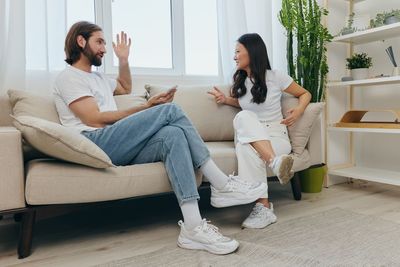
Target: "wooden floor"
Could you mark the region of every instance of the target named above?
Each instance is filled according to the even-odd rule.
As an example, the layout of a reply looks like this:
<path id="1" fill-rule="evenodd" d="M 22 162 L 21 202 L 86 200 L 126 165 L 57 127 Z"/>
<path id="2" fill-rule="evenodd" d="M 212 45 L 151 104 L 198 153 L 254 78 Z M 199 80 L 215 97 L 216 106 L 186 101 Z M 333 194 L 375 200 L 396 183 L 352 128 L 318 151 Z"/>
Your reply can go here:
<path id="1" fill-rule="evenodd" d="M 18 228 L 11 217 L 7 217 L 0 221 L 0 266 L 90 266 L 114 260 L 150 252 L 158 249 L 168 244 L 175 243 L 179 230 L 176 223 L 181 217 L 180 210 L 173 195 L 122 203 L 109 207 L 95 207 L 65 212 L 60 215 L 51 217 L 47 214 L 38 214 L 39 220 L 36 224 L 33 243 L 33 254 L 28 258 L 21 260 L 17 260 L 16 249 Z M 274 203 L 275 211 L 279 222 L 333 208 L 338 207 L 360 213 L 376 216 L 400 224 L 400 187 L 356 181 L 354 183 L 337 185 L 324 189 L 322 193 L 314 194 L 303 194 L 303 201 L 294 201 L 291 195 L 290 186 L 281 186 L 275 183 L 270 184 L 270 198 Z M 240 225 L 251 209 L 251 205 L 233 207 L 222 209 L 215 209 L 208 205 L 209 192 L 203 190 L 201 204 L 202 215 L 219 227 L 223 233 L 228 235 L 240 231 Z"/>

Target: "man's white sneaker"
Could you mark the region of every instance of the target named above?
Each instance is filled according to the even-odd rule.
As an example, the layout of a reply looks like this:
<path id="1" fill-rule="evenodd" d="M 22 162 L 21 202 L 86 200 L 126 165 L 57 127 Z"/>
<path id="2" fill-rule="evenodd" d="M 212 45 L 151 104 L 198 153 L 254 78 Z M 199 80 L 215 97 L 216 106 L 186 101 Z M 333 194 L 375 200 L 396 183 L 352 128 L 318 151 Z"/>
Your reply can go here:
<path id="1" fill-rule="evenodd" d="M 273 211 L 273 205 L 274 204 L 270 203 L 270 208 L 265 207 L 262 203 L 256 203 L 252 211 L 242 224 L 242 228 L 248 228 L 259 229 L 264 228 L 269 225 L 276 222 L 277 218 Z"/>
<path id="2" fill-rule="evenodd" d="M 272 170 L 279 180 L 281 184 L 285 184 L 288 183 L 293 176 L 294 175 L 294 171 L 292 170 L 293 162 L 294 161 L 292 157 L 288 155 L 284 154 L 285 155 L 276 156 L 270 164 L 269 166 Z"/>
<path id="3" fill-rule="evenodd" d="M 266 193 L 268 189 L 267 184 L 259 182 L 255 183 L 250 183 L 242 180 L 237 176 L 230 175 L 227 183 L 223 189 L 217 189 L 211 185 L 211 205 L 218 208 L 238 205 L 247 204 L 253 202 L 262 196 Z"/>
<path id="4" fill-rule="evenodd" d="M 206 219 L 203 219 L 200 225 L 191 230 L 186 229 L 183 221 L 179 221 L 178 224 L 181 229 L 177 244 L 181 248 L 197 250 L 205 250 L 214 254 L 222 255 L 231 253 L 235 251 L 239 247 L 239 243 L 235 240 L 228 237 L 224 236 L 219 232 L 217 227 L 207 222 Z"/>

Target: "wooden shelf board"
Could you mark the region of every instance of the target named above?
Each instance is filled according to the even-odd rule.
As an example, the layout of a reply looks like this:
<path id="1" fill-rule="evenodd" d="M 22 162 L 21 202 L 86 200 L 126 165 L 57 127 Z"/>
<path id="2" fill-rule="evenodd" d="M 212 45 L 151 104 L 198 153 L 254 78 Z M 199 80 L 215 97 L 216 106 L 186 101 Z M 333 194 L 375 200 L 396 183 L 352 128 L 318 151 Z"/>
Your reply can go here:
<path id="1" fill-rule="evenodd" d="M 400 83 L 400 76 L 390 76 L 390 77 L 370 78 L 371 79 L 356 80 L 343 82 L 341 81 L 331 81 L 327 83 L 327 87 L 333 87 L 354 86 L 370 86 L 374 85 L 393 84 Z"/>
<path id="2" fill-rule="evenodd" d="M 360 31 L 345 35 L 333 38 L 333 42 L 340 42 L 347 43 L 360 44 L 383 40 L 394 38 L 400 35 L 400 22 L 391 24 L 362 31 Z"/>
<path id="3" fill-rule="evenodd" d="M 329 126 L 328 129 L 329 131 L 346 132 L 354 132 L 373 133 L 383 133 L 396 134 L 400 134 L 400 129 L 394 129 L 376 128 L 365 128 L 347 127 L 341 127 Z"/>
<path id="4" fill-rule="evenodd" d="M 389 129 L 396 129 L 400 130 L 400 125 L 399 123 L 391 122 L 339 122 L 334 125 L 335 127 L 354 128 L 366 128 Z"/>
<path id="5" fill-rule="evenodd" d="M 350 167 L 339 169 L 332 170 L 328 170 L 328 174 L 335 175 L 357 179 L 365 180 L 370 181 L 382 183 L 394 185 L 400 185 L 400 172 L 392 171 L 381 169 L 363 167 L 359 167 Z"/>

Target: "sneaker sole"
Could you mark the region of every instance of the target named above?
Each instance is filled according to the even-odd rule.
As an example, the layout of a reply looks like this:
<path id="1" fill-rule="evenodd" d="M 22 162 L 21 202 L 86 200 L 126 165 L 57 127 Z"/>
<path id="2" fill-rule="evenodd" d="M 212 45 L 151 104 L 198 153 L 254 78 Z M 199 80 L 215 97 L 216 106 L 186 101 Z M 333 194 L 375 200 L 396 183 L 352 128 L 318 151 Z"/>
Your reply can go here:
<path id="1" fill-rule="evenodd" d="M 246 228 L 249 229 L 262 229 L 277 222 L 277 220 L 276 220 L 272 222 L 264 226 L 265 225 L 261 226 L 251 226 L 243 224 L 241 226 L 242 229 Z"/>
<path id="2" fill-rule="evenodd" d="M 192 240 L 179 236 L 178 239 L 177 245 L 182 248 L 186 249 L 197 250 L 204 250 L 214 254 L 220 255 L 224 255 L 232 253 L 238 249 L 239 245 L 238 241 L 233 240 L 234 244 L 231 248 L 224 249 L 218 248 L 210 244 L 204 244 L 192 241 Z"/>
<path id="3" fill-rule="evenodd" d="M 294 173 L 292 170 L 292 168 L 294 160 L 291 156 L 287 156 L 283 158 L 282 161 L 279 171 L 278 178 L 281 184 L 287 184 L 290 180 L 293 177 Z"/>
<path id="4" fill-rule="evenodd" d="M 255 201 L 265 194 L 265 193 L 268 189 L 267 185 L 264 183 L 262 183 L 258 190 L 254 192 L 251 196 L 252 197 L 240 198 L 233 198 L 215 197 L 211 196 L 211 204 L 213 207 L 220 208 L 234 206 L 247 204 L 251 203 Z"/>

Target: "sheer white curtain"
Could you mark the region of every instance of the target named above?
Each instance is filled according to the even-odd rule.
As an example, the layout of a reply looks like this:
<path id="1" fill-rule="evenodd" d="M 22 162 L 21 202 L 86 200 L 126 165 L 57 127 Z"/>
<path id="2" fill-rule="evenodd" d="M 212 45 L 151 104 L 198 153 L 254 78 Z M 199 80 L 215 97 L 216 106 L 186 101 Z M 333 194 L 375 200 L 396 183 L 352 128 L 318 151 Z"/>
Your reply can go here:
<path id="1" fill-rule="evenodd" d="M 0 94 L 5 94 L 7 90 L 12 88 L 17 89 L 25 89 L 25 19 L 24 8 L 25 0 L 0 0 Z"/>
<path id="2" fill-rule="evenodd" d="M 64 61 L 65 57 L 64 50 L 64 42 L 67 31 L 72 24 L 79 20 L 83 20 L 94 21 L 94 0 L 25 0 L 25 19 L 26 17 L 25 33 L 27 42 L 25 43 L 26 55 L 26 89 L 38 92 L 48 92 L 52 87 L 55 79 L 60 71 L 64 69 L 66 65 Z"/>
<path id="3" fill-rule="evenodd" d="M 94 0 L 0 0 L 0 94 L 4 94 L 10 88 L 22 89 L 47 92 L 51 89 L 53 82 L 59 71 L 65 68 L 64 41 L 67 30 L 73 23 L 79 20 L 83 20 L 94 21 Z"/>
<path id="4" fill-rule="evenodd" d="M 233 60 L 236 41 L 242 34 L 249 33 L 258 33 L 263 39 L 266 44 L 270 61 L 273 68 L 285 70 L 285 50 L 281 48 L 285 46 L 285 36 L 278 20 L 277 13 L 280 9 L 281 4 L 281 0 L 217 0 L 219 45 L 221 58 L 221 69 L 224 81 L 228 83 L 232 82 L 232 76 L 235 70 L 235 64 Z"/>

